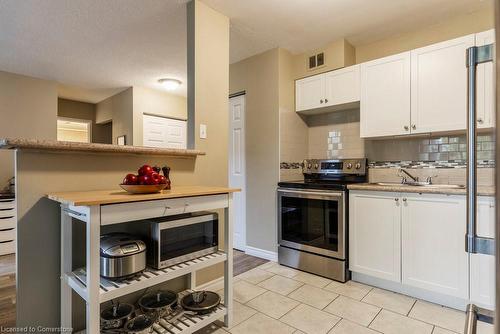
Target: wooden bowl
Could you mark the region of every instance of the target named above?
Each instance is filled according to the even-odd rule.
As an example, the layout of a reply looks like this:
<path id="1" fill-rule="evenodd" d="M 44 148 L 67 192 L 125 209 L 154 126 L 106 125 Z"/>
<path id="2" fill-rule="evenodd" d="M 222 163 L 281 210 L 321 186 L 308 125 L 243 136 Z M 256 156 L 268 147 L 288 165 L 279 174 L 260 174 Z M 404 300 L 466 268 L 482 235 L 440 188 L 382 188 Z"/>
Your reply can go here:
<path id="1" fill-rule="evenodd" d="M 133 194 L 145 194 L 158 193 L 165 189 L 167 185 L 166 184 L 150 185 L 130 185 L 120 184 L 120 187 L 126 191 Z"/>

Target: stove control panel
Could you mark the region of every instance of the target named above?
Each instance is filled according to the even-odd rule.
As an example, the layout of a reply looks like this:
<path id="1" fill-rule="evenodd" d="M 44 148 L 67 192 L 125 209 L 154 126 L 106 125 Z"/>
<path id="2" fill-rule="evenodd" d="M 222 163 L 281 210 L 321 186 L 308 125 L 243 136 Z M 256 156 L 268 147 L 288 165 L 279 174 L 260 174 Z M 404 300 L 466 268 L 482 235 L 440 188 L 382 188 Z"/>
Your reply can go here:
<path id="1" fill-rule="evenodd" d="M 303 174 L 334 174 L 343 175 L 347 174 L 364 175 L 366 174 L 367 159 L 338 159 L 332 160 L 312 159 L 308 159 L 303 161 Z"/>

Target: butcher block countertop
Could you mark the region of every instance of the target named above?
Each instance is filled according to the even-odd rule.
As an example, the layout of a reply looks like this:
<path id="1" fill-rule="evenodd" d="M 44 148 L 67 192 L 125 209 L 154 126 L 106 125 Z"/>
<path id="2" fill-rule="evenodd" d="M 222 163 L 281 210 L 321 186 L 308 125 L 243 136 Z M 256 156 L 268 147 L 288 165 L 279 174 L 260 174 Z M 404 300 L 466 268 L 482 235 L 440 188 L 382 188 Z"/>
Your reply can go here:
<path id="1" fill-rule="evenodd" d="M 348 190 L 365 190 L 376 191 L 395 192 L 418 193 L 448 194 L 449 195 L 466 195 L 466 188 L 449 188 L 445 186 L 441 187 L 412 186 L 396 184 L 392 185 L 381 185 L 373 183 L 361 183 L 359 184 L 352 184 L 348 185 Z M 479 196 L 495 196 L 495 188 L 492 186 L 478 186 L 477 190 Z"/>
<path id="2" fill-rule="evenodd" d="M 205 155 L 205 152 L 188 149 L 180 149 L 160 148 L 136 146 L 125 146 L 109 144 L 87 143 L 70 142 L 49 140 L 26 139 L 0 138 L 0 149 L 20 149 L 40 151 L 61 152 L 77 152 L 88 153 L 127 154 L 142 155 L 163 156 L 178 157 L 193 158 L 199 155 Z"/>
<path id="3" fill-rule="evenodd" d="M 164 190 L 160 193 L 148 194 L 131 194 L 121 190 L 81 191 L 83 192 L 60 192 L 47 194 L 48 198 L 66 205 L 79 206 L 86 206 L 112 204 L 133 202 L 155 200 L 189 197 L 212 195 L 232 193 L 241 191 L 240 189 L 223 187 L 201 186 L 176 186 L 169 190 Z"/>

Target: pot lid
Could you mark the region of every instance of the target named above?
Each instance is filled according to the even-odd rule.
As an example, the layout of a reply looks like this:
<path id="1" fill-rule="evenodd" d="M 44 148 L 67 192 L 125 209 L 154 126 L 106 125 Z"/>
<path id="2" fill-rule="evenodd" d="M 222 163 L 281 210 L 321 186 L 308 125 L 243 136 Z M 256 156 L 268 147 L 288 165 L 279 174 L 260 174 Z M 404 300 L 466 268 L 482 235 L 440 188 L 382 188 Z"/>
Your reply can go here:
<path id="1" fill-rule="evenodd" d="M 199 291 L 203 294 L 199 302 L 195 302 L 195 294 L 198 292 L 190 293 L 183 297 L 181 301 L 181 305 L 184 309 L 189 311 L 200 312 L 210 310 L 216 307 L 220 304 L 221 298 L 217 293 L 210 291 Z"/>
<path id="2" fill-rule="evenodd" d="M 140 306 L 150 310 L 159 309 L 172 305 L 177 302 L 177 295 L 175 292 L 168 290 L 163 290 L 156 293 L 148 294 L 140 298 L 139 303 Z"/>
<path id="3" fill-rule="evenodd" d="M 153 326 L 153 319 L 146 315 L 139 315 L 134 318 L 130 320 L 126 323 L 125 328 L 128 331 L 133 333 L 142 331 L 149 328 Z"/>
<path id="4" fill-rule="evenodd" d="M 107 308 L 101 312 L 101 318 L 105 320 L 113 320 L 122 319 L 127 317 L 134 312 L 134 306 L 130 304 L 123 303 L 119 303 L 119 304 L 112 305 L 111 307 Z"/>

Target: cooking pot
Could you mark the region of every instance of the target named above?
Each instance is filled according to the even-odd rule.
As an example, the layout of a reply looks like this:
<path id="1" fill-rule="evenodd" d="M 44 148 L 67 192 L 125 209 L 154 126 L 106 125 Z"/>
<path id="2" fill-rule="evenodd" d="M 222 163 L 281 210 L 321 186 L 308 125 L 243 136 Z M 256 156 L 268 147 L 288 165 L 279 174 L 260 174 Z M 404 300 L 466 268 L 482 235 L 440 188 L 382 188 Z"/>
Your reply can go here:
<path id="1" fill-rule="evenodd" d="M 142 314 L 135 317 L 130 320 L 126 323 L 124 327 L 125 333 L 130 334 L 149 334 L 154 332 L 154 327 L 153 329 L 154 321 L 151 316 Z"/>
<path id="2" fill-rule="evenodd" d="M 153 314 L 156 318 L 160 318 L 171 314 L 176 306 L 178 298 L 177 293 L 169 290 L 162 290 L 155 293 L 151 293 L 145 295 L 139 299 L 138 303 L 142 311 L 147 314 Z"/>
<path id="3" fill-rule="evenodd" d="M 101 312 L 101 329 L 106 330 L 113 329 L 122 328 L 128 320 L 132 319 L 134 311 L 134 306 L 130 304 L 124 303 L 117 303 L 119 304 L 114 304 L 110 307 L 105 309 Z"/>
<path id="4" fill-rule="evenodd" d="M 141 240 L 131 235 L 123 233 L 111 233 L 102 235 L 100 239 L 100 275 L 105 278 L 110 279 L 121 279 L 129 277 L 143 271 L 146 267 L 146 244 Z"/>

